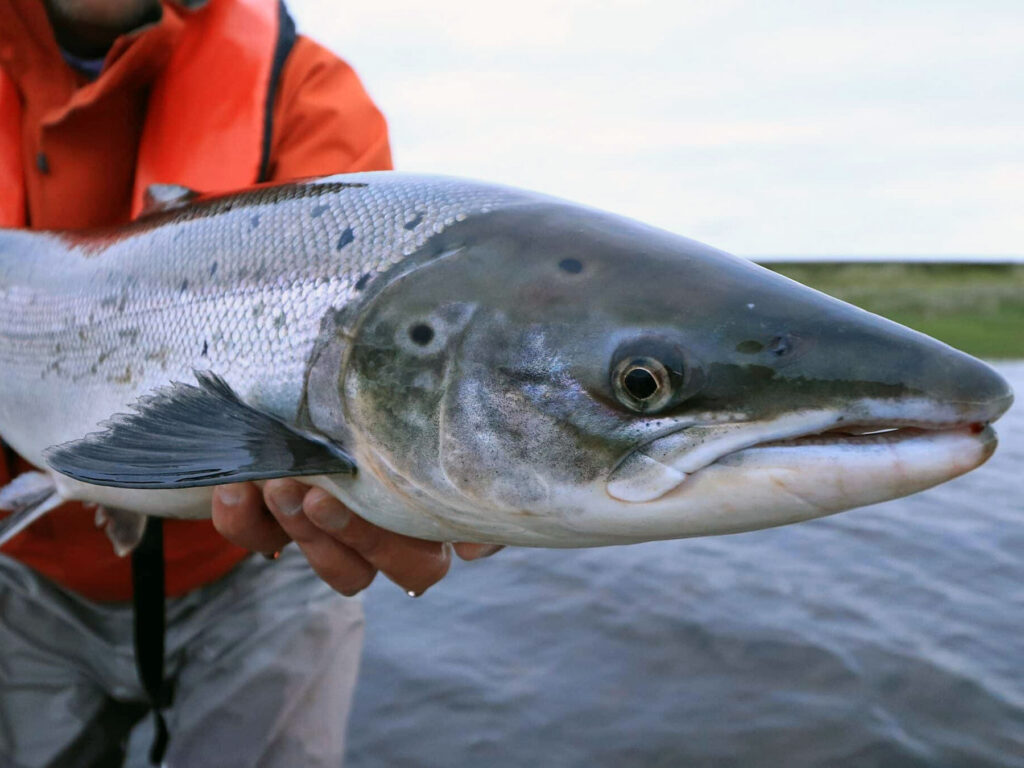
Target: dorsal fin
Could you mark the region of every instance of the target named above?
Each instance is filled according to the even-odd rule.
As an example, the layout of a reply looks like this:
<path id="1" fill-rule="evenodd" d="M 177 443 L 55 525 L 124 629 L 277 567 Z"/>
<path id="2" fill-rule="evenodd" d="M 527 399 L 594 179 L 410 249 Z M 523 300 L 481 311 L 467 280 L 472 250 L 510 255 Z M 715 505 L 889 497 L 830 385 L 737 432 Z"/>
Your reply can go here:
<path id="1" fill-rule="evenodd" d="M 209 372 L 195 372 L 199 386 L 175 383 L 139 400 L 132 406 L 133 413 L 115 415 L 101 431 L 46 450 L 45 459 L 55 471 L 86 483 L 113 487 L 165 489 L 215 485 L 250 480 L 326 474 L 355 473 L 355 464 L 341 447 L 317 435 L 304 433 L 275 416 L 243 402 L 223 379 Z"/>
<path id="2" fill-rule="evenodd" d="M 144 216 L 155 213 L 167 211 L 186 206 L 200 194 L 195 190 L 185 186 L 174 184 L 151 184 L 146 188 L 143 199 L 143 206 L 140 216 Z"/>

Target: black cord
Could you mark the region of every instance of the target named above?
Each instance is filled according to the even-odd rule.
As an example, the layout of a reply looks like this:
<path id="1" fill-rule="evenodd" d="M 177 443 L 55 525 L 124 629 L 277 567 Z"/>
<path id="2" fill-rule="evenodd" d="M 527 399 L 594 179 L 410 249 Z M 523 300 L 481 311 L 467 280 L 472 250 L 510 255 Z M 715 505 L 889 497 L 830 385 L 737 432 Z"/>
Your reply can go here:
<path id="1" fill-rule="evenodd" d="M 166 751 L 169 735 L 162 711 L 170 702 L 170 691 L 164 676 L 165 632 L 165 570 L 162 519 L 150 517 L 147 521 L 142 539 L 131 555 L 133 591 L 135 657 L 139 677 L 154 715 L 155 734 L 149 757 L 151 765 L 160 765 Z"/>

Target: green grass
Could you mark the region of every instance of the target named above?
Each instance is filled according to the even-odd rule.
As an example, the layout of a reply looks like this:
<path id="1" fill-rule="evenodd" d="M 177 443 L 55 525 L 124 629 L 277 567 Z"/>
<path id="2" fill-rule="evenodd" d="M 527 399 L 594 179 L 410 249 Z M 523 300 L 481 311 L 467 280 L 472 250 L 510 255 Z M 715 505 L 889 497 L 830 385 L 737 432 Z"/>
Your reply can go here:
<path id="1" fill-rule="evenodd" d="M 839 264 L 786 262 L 766 265 L 779 273 L 841 299 L 923 332 L 971 354 L 991 359 L 1024 358 L 1024 265 L 919 264 L 909 263 L 845 263 Z"/>

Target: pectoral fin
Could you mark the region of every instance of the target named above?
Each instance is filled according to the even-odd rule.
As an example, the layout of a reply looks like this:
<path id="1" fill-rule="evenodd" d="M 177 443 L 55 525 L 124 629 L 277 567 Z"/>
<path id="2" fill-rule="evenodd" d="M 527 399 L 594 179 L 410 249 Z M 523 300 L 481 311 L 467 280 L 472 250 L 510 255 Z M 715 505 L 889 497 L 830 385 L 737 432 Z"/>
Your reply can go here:
<path id="1" fill-rule="evenodd" d="M 50 511 L 63 504 L 65 500 L 60 496 L 51 477 L 41 472 L 26 472 L 18 476 L 0 490 L 0 511 L 10 511 L 9 515 L 0 521 L 0 547 L 29 525 Z"/>
<path id="2" fill-rule="evenodd" d="M 196 372 L 198 386 L 176 383 L 138 401 L 132 408 L 134 412 L 113 417 L 102 431 L 46 450 L 46 461 L 55 471 L 86 483 L 127 488 L 167 489 L 214 485 L 251 480 L 324 474 L 355 473 L 355 464 L 342 448 L 319 436 L 302 433 L 275 416 L 244 403 L 223 379 L 209 372 Z"/>
<path id="3" fill-rule="evenodd" d="M 111 542 L 116 554 L 122 558 L 132 552 L 142 539 L 148 520 L 148 516 L 120 509 L 100 506 L 96 508 L 95 520 L 97 527 L 102 528 Z"/>

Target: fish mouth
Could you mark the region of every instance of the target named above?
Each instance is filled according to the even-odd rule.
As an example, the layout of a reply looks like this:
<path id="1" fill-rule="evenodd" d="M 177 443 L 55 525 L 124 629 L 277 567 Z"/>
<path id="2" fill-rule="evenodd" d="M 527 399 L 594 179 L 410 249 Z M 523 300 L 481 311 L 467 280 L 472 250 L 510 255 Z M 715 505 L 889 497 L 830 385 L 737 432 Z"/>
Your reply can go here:
<path id="1" fill-rule="evenodd" d="M 858 462 L 870 454 L 876 462 L 884 451 L 897 471 L 912 475 L 915 467 L 903 460 L 903 454 L 946 445 L 969 446 L 963 461 L 950 454 L 950 478 L 981 464 L 994 452 L 998 439 L 989 424 L 1010 406 L 1009 398 L 1005 402 L 936 407 L 932 404 L 916 403 L 907 417 L 897 418 L 895 403 L 861 403 L 845 412 L 815 411 L 792 413 L 770 421 L 684 427 L 644 443 L 627 454 L 607 476 L 606 491 L 614 499 L 635 504 L 655 501 L 678 489 L 685 489 L 704 469 L 725 463 L 756 465 L 770 450 L 778 461 L 798 469 L 802 462 L 832 461 L 839 473 L 845 464 Z M 936 411 L 922 419 L 925 410 Z"/>

